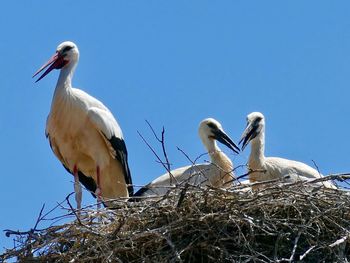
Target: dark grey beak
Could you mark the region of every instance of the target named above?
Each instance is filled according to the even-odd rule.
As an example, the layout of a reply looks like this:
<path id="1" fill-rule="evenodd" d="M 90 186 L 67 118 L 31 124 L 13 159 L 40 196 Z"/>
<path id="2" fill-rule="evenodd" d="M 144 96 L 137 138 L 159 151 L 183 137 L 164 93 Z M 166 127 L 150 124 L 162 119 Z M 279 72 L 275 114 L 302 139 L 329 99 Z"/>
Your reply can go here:
<path id="1" fill-rule="evenodd" d="M 243 142 L 241 149 L 243 151 L 252 139 L 254 139 L 259 133 L 261 129 L 261 128 L 258 123 L 254 122 L 249 123 L 248 121 L 248 124 L 242 135 L 241 139 L 239 142 L 240 145 Z"/>
<path id="2" fill-rule="evenodd" d="M 239 148 L 226 133 L 221 130 L 217 129 L 219 130 L 213 130 L 214 138 L 215 139 L 226 146 L 232 150 L 236 153 L 239 154 L 240 150 Z"/>

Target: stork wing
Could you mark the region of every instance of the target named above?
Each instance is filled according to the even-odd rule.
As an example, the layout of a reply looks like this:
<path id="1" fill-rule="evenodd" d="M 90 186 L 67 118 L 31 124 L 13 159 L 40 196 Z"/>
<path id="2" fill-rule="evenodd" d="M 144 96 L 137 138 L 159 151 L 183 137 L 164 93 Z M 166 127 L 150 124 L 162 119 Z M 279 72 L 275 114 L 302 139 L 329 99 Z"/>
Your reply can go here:
<path id="1" fill-rule="evenodd" d="M 209 164 L 197 164 L 179 168 L 171 171 L 171 175 L 168 173 L 164 174 L 145 186 L 141 188 L 135 193 L 134 197 L 159 196 L 165 195 L 169 190 L 176 186 L 182 189 L 181 187 L 188 183 L 192 185 L 200 185 L 204 186 L 209 184 L 208 177 L 213 166 Z M 132 201 L 135 199 L 131 199 Z"/>
<path id="2" fill-rule="evenodd" d="M 125 181 L 128 186 L 128 191 L 130 196 L 133 195 L 133 189 L 132 180 L 128 164 L 127 157 L 127 151 L 125 143 L 123 137 L 122 132 L 117 122 L 113 116 L 111 112 L 106 109 L 102 109 L 95 107 L 91 107 L 88 112 L 89 119 L 97 129 L 101 132 L 112 151 L 111 150 L 111 155 L 120 162 L 123 168 L 124 175 Z"/>

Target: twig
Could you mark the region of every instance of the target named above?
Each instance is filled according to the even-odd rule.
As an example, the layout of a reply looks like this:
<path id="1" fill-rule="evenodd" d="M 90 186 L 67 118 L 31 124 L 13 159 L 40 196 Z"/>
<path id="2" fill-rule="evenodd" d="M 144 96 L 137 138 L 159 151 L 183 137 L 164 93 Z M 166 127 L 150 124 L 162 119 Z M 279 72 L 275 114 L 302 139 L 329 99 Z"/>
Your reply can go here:
<path id="1" fill-rule="evenodd" d="M 315 246 L 311 246 L 304 254 L 300 256 L 300 260 L 302 260 L 317 246 L 313 245 Z"/>
<path id="2" fill-rule="evenodd" d="M 345 242 L 349 237 L 349 232 L 347 235 L 339 239 L 333 243 L 329 245 L 329 247 L 333 247 L 341 244 Z"/>
<path id="3" fill-rule="evenodd" d="M 316 168 L 317 172 L 318 170 L 319 175 L 321 175 L 321 173 L 318 166 L 314 160 L 312 160 L 313 163 Z"/>
<path id="4" fill-rule="evenodd" d="M 68 195 L 67 195 L 66 199 L 67 203 L 69 206 L 71 210 L 74 214 L 79 223 L 79 224 L 83 225 L 78 215 L 75 210 L 71 204 L 69 200 L 69 198 L 71 195 L 72 194 Z"/>
<path id="5" fill-rule="evenodd" d="M 301 231 L 299 231 L 295 239 L 293 249 L 290 257 L 289 260 L 290 261 L 292 262 L 294 260 L 295 254 L 297 247 L 299 239 L 301 235 Z"/>
<path id="6" fill-rule="evenodd" d="M 20 236 L 24 235 L 28 235 L 30 237 L 34 237 L 35 232 L 39 231 L 41 231 L 37 229 L 37 227 L 39 223 L 42 219 L 42 214 L 45 207 L 45 204 L 43 204 L 43 205 L 36 220 L 36 222 L 33 228 L 28 231 L 16 231 L 10 230 L 8 229 L 4 230 L 6 236 L 9 237 L 12 235 L 20 235 Z"/>
<path id="7" fill-rule="evenodd" d="M 33 229 L 33 231 L 35 231 L 38 225 L 42 218 L 41 215 L 42 217 L 42 213 L 45 207 L 45 205 L 44 203 L 41 209 L 38 217 L 36 221 L 35 225 Z"/>
<path id="8" fill-rule="evenodd" d="M 178 209 L 180 207 L 185 197 L 185 195 L 189 185 L 190 184 L 186 183 L 184 188 L 182 190 L 180 194 L 180 195 L 177 205 Z"/>
<path id="9" fill-rule="evenodd" d="M 164 136 L 165 130 L 163 126 L 162 135 L 162 139 L 158 139 L 160 138 L 158 137 L 150 123 L 146 120 L 146 121 L 150 128 L 157 141 L 161 143 L 162 147 L 163 154 L 165 158 L 165 162 L 163 161 L 153 148 L 142 135 L 138 130 L 137 132 L 140 137 L 141 137 L 144 142 L 156 157 L 159 163 L 163 164 L 162 165 L 166 170 L 169 174 L 171 180 L 174 180 L 177 184 L 177 180 L 176 179 L 171 172 L 170 163 L 168 159 L 167 152 L 166 154 L 165 144 L 164 140 L 165 140 Z"/>
<path id="10" fill-rule="evenodd" d="M 164 126 L 162 127 L 161 138 L 162 139 L 159 139 L 151 124 L 150 124 L 148 120 L 146 120 L 146 122 L 150 128 L 153 133 L 153 134 L 158 141 L 160 143 L 161 143 L 163 154 L 165 158 L 166 162 L 165 162 L 167 166 L 167 172 L 168 170 L 169 174 L 171 169 L 170 164 L 165 147 L 165 130 Z"/>

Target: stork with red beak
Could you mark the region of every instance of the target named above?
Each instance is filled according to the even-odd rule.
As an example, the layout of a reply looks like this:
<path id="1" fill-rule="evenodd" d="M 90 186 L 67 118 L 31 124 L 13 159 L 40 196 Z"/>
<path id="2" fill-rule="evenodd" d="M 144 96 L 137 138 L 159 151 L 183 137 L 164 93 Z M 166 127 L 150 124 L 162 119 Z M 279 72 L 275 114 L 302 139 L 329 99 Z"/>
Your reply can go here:
<path id="1" fill-rule="evenodd" d="M 74 43 L 67 41 L 60 44 L 52 58 L 36 72 L 33 77 L 46 69 L 36 82 L 43 78 L 54 69 L 61 69 L 54 93 L 50 112 L 47 119 L 46 128 L 46 134 L 53 152 L 67 170 L 74 175 L 75 181 L 74 185 L 77 208 L 81 208 L 82 193 L 80 182 L 99 200 L 103 200 L 105 205 L 109 206 L 108 200 L 120 197 L 127 197 L 133 194 L 132 181 L 128 164 L 127 150 L 120 127 L 110 111 L 100 101 L 81 90 L 72 87 L 72 78 L 79 59 L 79 49 Z"/>

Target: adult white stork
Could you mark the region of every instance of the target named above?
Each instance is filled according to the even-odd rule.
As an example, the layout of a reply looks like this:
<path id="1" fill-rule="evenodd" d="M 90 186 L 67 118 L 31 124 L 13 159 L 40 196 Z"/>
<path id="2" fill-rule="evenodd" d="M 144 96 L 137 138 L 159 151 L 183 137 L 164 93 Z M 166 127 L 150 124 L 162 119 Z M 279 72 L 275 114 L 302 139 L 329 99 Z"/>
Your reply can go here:
<path id="1" fill-rule="evenodd" d="M 242 147 L 242 152 L 250 141 L 251 145 L 251 151 L 248 162 L 248 167 L 250 171 L 249 177 L 250 183 L 260 182 L 277 179 L 283 179 L 287 182 L 295 182 L 301 180 L 309 180 L 323 177 L 317 170 L 303 163 L 286 159 L 275 157 L 265 157 L 264 153 L 265 139 L 265 119 L 263 114 L 259 112 L 252 112 L 247 117 L 247 126 L 239 143 L 243 142 Z M 329 188 L 337 188 L 330 182 L 326 181 L 322 184 Z M 253 187 L 255 189 L 263 188 L 263 186 Z"/>
<path id="2" fill-rule="evenodd" d="M 220 123 L 214 119 L 210 118 L 201 121 L 199 128 L 199 135 L 210 157 L 211 161 L 210 163 L 196 164 L 176 169 L 157 178 L 136 192 L 134 196 L 138 197 L 153 196 L 158 196 L 166 194 L 171 187 L 188 183 L 192 185 L 210 186 L 217 187 L 229 187 L 234 178 L 233 169 L 233 165 L 231 161 L 220 149 L 217 145 L 216 140 L 227 146 L 236 153 L 239 153 L 239 149 L 237 146 L 224 131 Z"/>
<path id="3" fill-rule="evenodd" d="M 74 43 L 68 41 L 60 44 L 52 58 L 36 72 L 33 77 L 47 68 L 45 72 L 38 78 L 36 83 L 54 69 L 61 69 L 54 93 L 50 112 L 47 119 L 46 128 L 46 134 L 53 152 L 67 170 L 74 175 L 75 182 L 74 187 L 76 195 L 77 209 L 81 208 L 82 193 L 79 181 L 96 197 L 103 200 L 107 206 L 106 200 L 121 197 L 127 197 L 133 194 L 133 187 L 127 157 L 127 150 L 120 127 L 110 111 L 100 101 L 81 90 L 72 87 L 72 78 L 79 59 L 79 50 Z"/>

